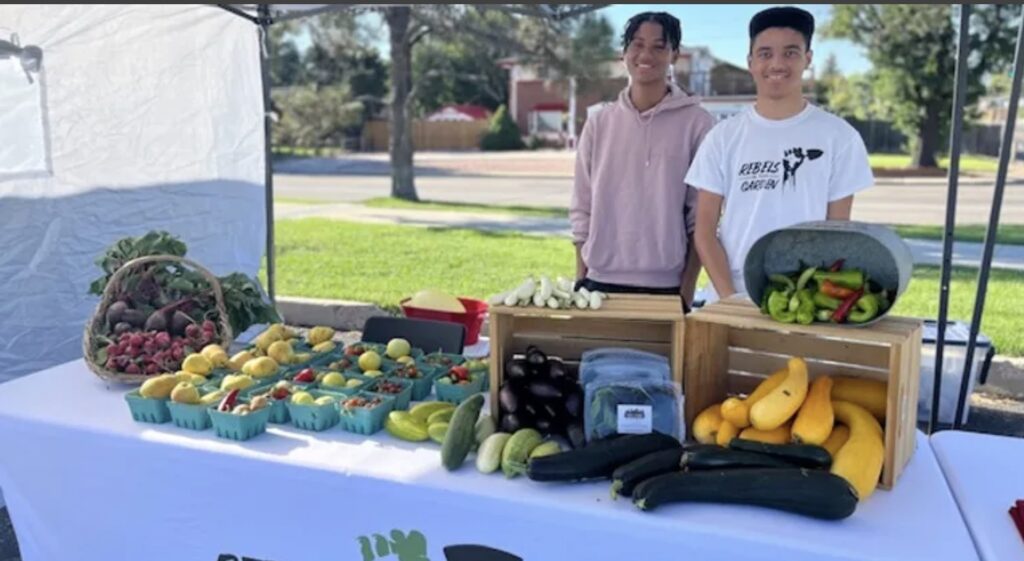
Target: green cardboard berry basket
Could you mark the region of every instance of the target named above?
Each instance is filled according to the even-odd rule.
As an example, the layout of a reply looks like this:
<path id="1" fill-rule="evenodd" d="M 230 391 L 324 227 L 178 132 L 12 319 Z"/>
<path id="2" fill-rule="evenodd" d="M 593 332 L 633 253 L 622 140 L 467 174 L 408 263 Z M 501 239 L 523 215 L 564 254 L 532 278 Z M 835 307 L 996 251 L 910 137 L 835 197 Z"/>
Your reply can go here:
<path id="1" fill-rule="evenodd" d="M 239 393 L 240 397 L 247 399 L 260 395 L 266 394 L 267 397 L 271 404 L 269 407 L 271 411 L 268 422 L 276 424 L 287 424 L 290 420 L 289 412 L 286 406 L 286 400 L 279 400 L 271 398 L 269 394 L 273 389 L 272 384 L 271 386 L 251 387 L 244 390 Z"/>
<path id="2" fill-rule="evenodd" d="M 383 402 L 372 408 L 359 407 L 354 409 L 345 409 L 340 403 L 339 406 L 341 427 L 346 431 L 365 435 L 374 434 L 382 429 L 387 416 L 394 408 L 394 399 L 389 396 L 380 396 L 359 391 L 354 397 L 362 397 L 369 399 L 379 396 Z"/>
<path id="3" fill-rule="evenodd" d="M 237 441 L 245 441 L 264 433 L 267 427 L 272 407 L 267 407 L 246 415 L 239 415 L 217 411 L 215 404 L 209 407 L 209 413 L 216 436 Z M 248 400 L 239 400 L 240 405 Z"/>
<path id="4" fill-rule="evenodd" d="M 435 379 L 448 370 L 424 363 L 417 362 L 415 365 L 421 374 L 419 378 L 408 378 L 397 374 L 398 370 L 394 370 L 388 375 L 391 377 L 413 381 L 412 398 L 413 401 L 422 401 L 431 393 Z"/>
<path id="5" fill-rule="evenodd" d="M 136 422 L 140 422 L 158 424 L 162 424 L 171 421 L 170 414 L 166 399 L 154 399 L 142 397 L 137 389 L 126 394 L 125 398 L 128 404 L 132 417 Z"/>
<path id="6" fill-rule="evenodd" d="M 412 399 L 414 384 L 413 380 L 395 377 L 387 377 L 374 379 L 365 385 L 363 391 L 378 396 L 389 396 L 395 399 L 393 410 L 398 411 L 403 410 L 407 410 Z M 404 389 L 399 393 L 395 394 L 389 393 L 376 392 L 378 383 L 387 381 L 401 385 Z"/>
<path id="7" fill-rule="evenodd" d="M 333 403 L 322 405 L 311 404 L 307 405 L 296 404 L 288 401 L 286 406 L 293 425 L 300 429 L 320 432 L 334 426 L 339 423 L 339 410 L 336 401 L 345 399 L 347 396 L 333 392 L 328 392 L 317 390 L 307 390 L 315 398 L 329 396 L 335 399 Z"/>
<path id="8" fill-rule="evenodd" d="M 438 400 L 446 402 L 458 404 L 473 395 L 482 391 L 484 375 L 476 374 L 470 374 L 470 380 L 469 384 L 457 385 L 443 382 L 444 377 L 438 377 L 434 383 L 434 389 L 437 396 Z"/>
<path id="9" fill-rule="evenodd" d="M 212 424 L 209 413 L 209 405 L 180 403 L 170 401 L 167 403 L 172 423 L 176 426 L 192 430 L 202 431 L 210 428 Z"/>

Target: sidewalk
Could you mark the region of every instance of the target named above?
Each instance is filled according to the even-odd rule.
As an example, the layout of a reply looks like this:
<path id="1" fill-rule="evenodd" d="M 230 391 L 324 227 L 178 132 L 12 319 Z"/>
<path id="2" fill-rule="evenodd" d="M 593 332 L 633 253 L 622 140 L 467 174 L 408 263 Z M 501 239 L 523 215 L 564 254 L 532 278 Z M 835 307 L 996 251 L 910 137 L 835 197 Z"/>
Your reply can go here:
<path id="1" fill-rule="evenodd" d="M 532 235 L 571 237 L 571 230 L 567 218 L 553 218 L 527 217 L 514 214 L 462 212 L 407 209 L 373 208 L 358 204 L 342 203 L 309 205 L 285 203 L 276 203 L 275 215 L 278 220 L 294 219 L 315 217 L 358 222 L 426 227 L 437 227 L 471 229 L 495 232 L 516 232 Z M 913 254 L 915 264 L 941 266 L 942 254 L 942 241 L 913 239 L 906 240 Z M 996 245 L 992 265 L 997 268 L 1024 272 L 1024 246 L 1008 245 Z M 953 264 L 958 266 L 979 267 L 983 250 L 983 243 L 957 242 L 954 245 Z"/>

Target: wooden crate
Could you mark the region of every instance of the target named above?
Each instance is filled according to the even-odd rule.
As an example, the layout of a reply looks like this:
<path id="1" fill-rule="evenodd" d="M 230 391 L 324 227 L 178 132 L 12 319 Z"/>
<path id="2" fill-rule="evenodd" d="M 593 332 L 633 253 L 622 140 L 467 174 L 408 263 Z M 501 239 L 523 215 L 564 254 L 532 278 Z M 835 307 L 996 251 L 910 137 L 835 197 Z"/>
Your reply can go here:
<path id="1" fill-rule="evenodd" d="M 656 353 L 669 358 L 674 380 L 681 385 L 683 370 L 684 317 L 680 298 L 672 296 L 632 295 L 613 294 L 606 299 L 599 310 L 556 310 L 547 308 L 494 306 L 490 308 L 490 398 L 492 416 L 498 418 L 498 391 L 504 378 L 505 363 L 516 354 L 524 354 L 528 345 L 536 345 L 547 354 L 562 358 L 570 368 L 577 366 L 583 351 L 605 347 L 625 347 Z"/>
<path id="2" fill-rule="evenodd" d="M 710 305 L 687 317 L 684 368 L 685 416 L 688 432 L 694 419 L 703 409 L 737 393 L 750 393 L 757 384 L 772 372 L 784 366 L 789 357 L 796 356 L 806 359 L 811 378 L 822 374 L 872 378 L 887 381 L 889 390 L 885 429 L 885 458 L 881 483 L 882 488 L 892 488 L 915 449 L 921 348 L 922 322 L 918 319 L 887 317 L 868 327 L 854 328 L 820 324 L 807 326 L 779 323 L 764 315 L 750 302 L 725 301 Z"/>

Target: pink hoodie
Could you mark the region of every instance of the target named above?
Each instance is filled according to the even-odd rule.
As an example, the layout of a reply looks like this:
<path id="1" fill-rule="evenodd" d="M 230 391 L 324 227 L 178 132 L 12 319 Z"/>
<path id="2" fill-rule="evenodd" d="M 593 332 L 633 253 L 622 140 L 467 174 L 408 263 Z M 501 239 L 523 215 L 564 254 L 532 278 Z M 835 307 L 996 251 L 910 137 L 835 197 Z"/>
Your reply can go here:
<path id="1" fill-rule="evenodd" d="M 574 242 L 582 244 L 582 257 L 588 268 L 588 277 L 598 282 L 647 287 L 673 287 L 679 285 L 689 249 L 687 238 L 693 232 L 696 216 L 696 190 L 683 182 L 699 145 L 714 123 L 714 118 L 698 104 L 701 98 L 689 95 L 672 85 L 672 91 L 655 107 L 641 114 L 630 101 L 627 88 L 621 92 L 616 102 L 604 108 L 586 122 L 577 151 L 574 188 L 569 213 Z"/>

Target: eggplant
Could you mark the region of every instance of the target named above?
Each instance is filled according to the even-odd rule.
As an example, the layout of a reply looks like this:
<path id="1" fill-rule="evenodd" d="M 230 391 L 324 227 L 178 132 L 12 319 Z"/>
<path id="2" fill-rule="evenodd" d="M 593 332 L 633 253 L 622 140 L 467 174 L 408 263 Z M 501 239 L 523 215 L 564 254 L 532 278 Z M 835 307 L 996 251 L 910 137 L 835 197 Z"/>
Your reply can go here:
<path id="1" fill-rule="evenodd" d="M 577 420 L 568 424 L 566 428 L 566 435 L 574 449 L 578 449 L 584 447 L 586 443 L 585 435 L 582 421 Z"/>
<path id="2" fill-rule="evenodd" d="M 525 359 L 511 359 L 506 363 L 505 372 L 505 377 L 511 379 L 525 378 L 527 376 L 528 368 L 528 364 Z"/>
<path id="3" fill-rule="evenodd" d="M 581 390 L 577 390 L 569 393 L 566 397 L 564 403 L 564 408 L 567 415 L 574 419 L 578 419 L 582 416 L 583 410 L 582 405 L 583 399 Z"/>
<path id="4" fill-rule="evenodd" d="M 535 428 L 544 435 L 550 433 L 555 422 L 546 418 L 538 418 L 535 423 Z"/>
<path id="5" fill-rule="evenodd" d="M 564 395 L 563 391 L 555 384 L 549 380 L 537 379 L 529 381 L 528 388 L 529 394 L 538 399 L 545 400 L 559 400 L 563 399 Z"/>
<path id="6" fill-rule="evenodd" d="M 506 413 L 516 413 L 519 407 L 520 400 L 515 390 L 514 385 L 507 381 L 501 388 L 499 391 L 499 401 L 501 406 L 501 410 Z"/>
<path id="7" fill-rule="evenodd" d="M 526 359 L 529 364 L 537 370 L 546 365 L 548 359 L 545 353 L 544 353 L 536 347 L 531 345 L 527 348 Z"/>
<path id="8" fill-rule="evenodd" d="M 568 378 L 568 372 L 564 363 L 558 359 L 549 359 L 547 361 L 547 365 L 548 377 L 552 380 L 562 380 Z"/>
<path id="9" fill-rule="evenodd" d="M 524 427 L 523 426 L 518 415 L 513 413 L 502 415 L 501 422 L 501 431 L 512 434 Z"/>

